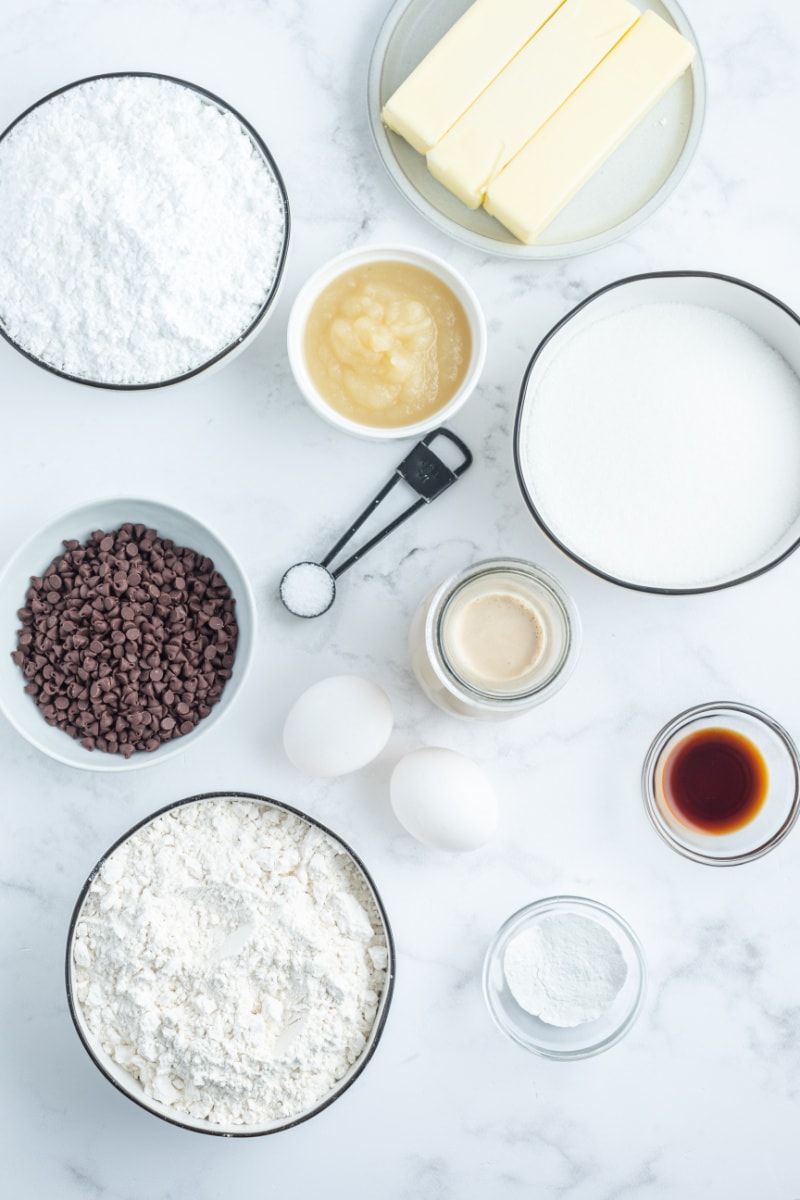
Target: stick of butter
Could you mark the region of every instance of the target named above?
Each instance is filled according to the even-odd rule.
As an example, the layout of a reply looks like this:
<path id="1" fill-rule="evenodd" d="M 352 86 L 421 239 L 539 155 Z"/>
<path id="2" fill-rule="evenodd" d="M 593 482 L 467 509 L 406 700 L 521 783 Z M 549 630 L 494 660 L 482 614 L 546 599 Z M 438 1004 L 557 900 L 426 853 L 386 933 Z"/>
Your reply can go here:
<path id="1" fill-rule="evenodd" d="M 563 0 L 477 0 L 440 40 L 388 100 L 382 109 L 382 119 L 388 127 L 398 133 L 423 155 L 431 149 L 561 4 Z"/>
<path id="2" fill-rule="evenodd" d="M 567 0 L 535 35 L 426 156 L 429 172 L 471 209 L 479 207 L 489 184 L 533 136 L 640 17 L 640 10 L 626 0 Z"/>
<path id="3" fill-rule="evenodd" d="M 653 12 L 648 10 L 530 141 L 489 185 L 484 207 L 523 242 L 531 244 L 688 67 L 694 56 L 694 48 L 680 33 Z"/>

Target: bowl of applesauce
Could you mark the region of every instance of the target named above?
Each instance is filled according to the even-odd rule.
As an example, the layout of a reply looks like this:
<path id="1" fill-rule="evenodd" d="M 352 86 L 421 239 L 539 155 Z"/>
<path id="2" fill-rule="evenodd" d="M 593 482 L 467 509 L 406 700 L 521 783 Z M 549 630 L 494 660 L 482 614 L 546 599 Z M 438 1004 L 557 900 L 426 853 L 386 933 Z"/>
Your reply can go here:
<path id="1" fill-rule="evenodd" d="M 468 282 L 445 261 L 428 252 L 406 247 L 378 246 L 351 250 L 329 261 L 311 276 L 295 299 L 288 325 L 288 355 L 297 386 L 314 411 L 338 428 L 361 437 L 383 440 L 422 434 L 447 420 L 466 402 L 478 383 L 486 357 L 487 340 L 486 323 L 480 304 Z"/>

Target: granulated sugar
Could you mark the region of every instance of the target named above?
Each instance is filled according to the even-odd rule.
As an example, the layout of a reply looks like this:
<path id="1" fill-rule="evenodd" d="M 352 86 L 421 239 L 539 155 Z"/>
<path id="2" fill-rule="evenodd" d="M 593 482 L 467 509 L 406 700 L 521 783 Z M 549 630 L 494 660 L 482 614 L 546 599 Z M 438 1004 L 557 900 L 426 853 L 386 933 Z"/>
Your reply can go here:
<path id="1" fill-rule="evenodd" d="M 521 432 L 522 473 L 544 523 L 570 550 L 606 573 L 637 584 L 673 588 L 709 586 L 757 567 L 800 518 L 800 381 L 784 359 L 743 323 L 714 309 L 682 304 L 655 304 L 621 312 L 583 327 L 559 349 L 532 393 Z"/>
<path id="2" fill-rule="evenodd" d="M 26 351 L 51 366 L 82 379 L 109 384 L 153 384 L 174 379 L 201 366 L 240 338 L 265 304 L 276 278 L 285 232 L 285 212 L 279 185 L 270 167 L 239 120 L 189 88 L 167 80 L 134 76 L 102 78 L 71 88 L 33 109 L 0 143 L 0 321 L 8 335 Z"/>
<path id="3" fill-rule="evenodd" d="M 386 982 L 388 944 L 374 898 L 358 865 L 334 839 L 297 815 L 254 800 L 213 797 L 173 808 L 138 830 L 110 855 L 90 885 L 76 928 L 73 962 L 77 999 L 91 1033 L 116 1063 L 141 1083 L 146 1094 L 180 1112 L 216 1124 L 250 1125 L 297 1116 L 316 1106 L 364 1053 Z"/>

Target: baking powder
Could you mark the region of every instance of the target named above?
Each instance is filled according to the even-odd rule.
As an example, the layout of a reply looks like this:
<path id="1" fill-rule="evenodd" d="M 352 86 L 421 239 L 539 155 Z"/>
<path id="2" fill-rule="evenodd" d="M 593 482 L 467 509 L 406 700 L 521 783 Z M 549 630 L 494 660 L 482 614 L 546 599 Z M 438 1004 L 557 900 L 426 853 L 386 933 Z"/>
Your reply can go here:
<path id="1" fill-rule="evenodd" d="M 624 985 L 627 975 L 627 966 L 617 939 L 597 921 L 575 914 L 545 914 L 511 940 L 505 951 L 503 969 L 510 991 L 521 1007 L 549 1024 L 560 1027 L 574 1027 L 599 1018 L 611 1005 Z"/>
<path id="2" fill-rule="evenodd" d="M 101 78 L 70 88 L 30 111 L 0 143 L 0 321 L 10 337 L 27 352 L 65 373 L 106 384 L 152 384 L 174 379 L 201 366 L 240 338 L 264 305 L 276 278 L 285 232 L 285 212 L 279 185 L 269 165 L 238 118 L 178 82 L 143 76 Z"/>
<path id="3" fill-rule="evenodd" d="M 140 1082 L 147 1095 L 183 1113 L 215 1123 L 247 1125 L 294 1117 L 315 1107 L 363 1054 L 386 981 L 388 950 L 383 924 L 363 874 L 349 854 L 323 831 L 290 812 L 245 799 L 211 798 L 171 809 L 134 833 L 106 861 L 89 888 L 76 928 L 73 957 L 77 999 L 90 1031 L 113 1060 Z"/>

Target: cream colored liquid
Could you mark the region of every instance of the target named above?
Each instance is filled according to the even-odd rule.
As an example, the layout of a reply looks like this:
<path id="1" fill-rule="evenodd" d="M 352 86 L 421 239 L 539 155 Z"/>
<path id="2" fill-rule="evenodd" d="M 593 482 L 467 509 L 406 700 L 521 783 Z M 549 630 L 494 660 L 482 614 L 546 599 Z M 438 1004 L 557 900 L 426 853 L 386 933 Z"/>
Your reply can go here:
<path id="1" fill-rule="evenodd" d="M 543 701 L 569 676 L 577 655 L 580 632 L 577 615 L 566 598 L 559 598 L 557 581 L 550 581 L 531 564 L 490 559 L 442 584 L 421 602 L 410 625 L 409 646 L 413 671 L 423 691 L 434 704 L 455 715 L 480 720 L 507 719 Z"/>
<path id="2" fill-rule="evenodd" d="M 471 334 L 466 313 L 454 293 L 431 272 L 403 262 L 387 261 L 366 264 L 343 273 L 323 290 L 312 307 L 307 321 L 304 344 L 306 365 L 315 387 L 334 410 L 354 421 L 376 427 L 396 427 L 421 421 L 445 406 L 456 393 L 466 374 L 471 354 Z"/>
<path id="3" fill-rule="evenodd" d="M 453 669 L 464 679 L 475 686 L 494 691 L 512 685 L 522 684 L 533 675 L 544 653 L 548 635 L 540 614 L 527 598 L 507 592 L 499 591 L 481 595 L 455 606 L 447 621 L 445 635 L 445 648 Z"/>

